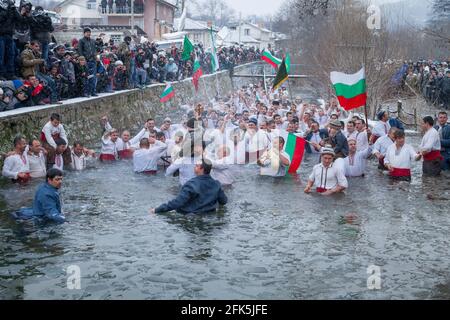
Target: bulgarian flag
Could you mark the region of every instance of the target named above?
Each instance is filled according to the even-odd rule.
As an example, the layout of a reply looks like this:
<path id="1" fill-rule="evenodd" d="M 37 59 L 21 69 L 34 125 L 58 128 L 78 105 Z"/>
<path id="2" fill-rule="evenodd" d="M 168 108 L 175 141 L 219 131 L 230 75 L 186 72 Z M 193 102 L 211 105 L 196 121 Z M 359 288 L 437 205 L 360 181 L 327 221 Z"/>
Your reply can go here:
<path id="1" fill-rule="evenodd" d="M 193 68 L 193 76 L 192 80 L 196 91 L 198 91 L 198 87 L 199 79 L 203 74 L 200 64 L 199 60 L 196 57 Z"/>
<path id="2" fill-rule="evenodd" d="M 219 64 L 219 62 L 215 46 L 215 41 L 212 28 L 211 26 L 210 33 L 211 37 L 211 41 L 212 45 L 211 44 L 212 49 L 211 54 L 211 64 L 212 72 L 215 72 L 219 70 L 220 69 Z"/>
<path id="3" fill-rule="evenodd" d="M 277 69 L 277 67 L 281 64 L 282 60 L 275 57 L 268 51 L 266 50 L 264 50 L 261 57 L 261 60 L 265 61 L 271 65 L 272 65 L 273 68 Z"/>
<path id="4" fill-rule="evenodd" d="M 160 102 L 162 102 L 163 103 L 168 101 L 175 96 L 175 93 L 173 88 L 171 84 L 169 82 L 166 87 L 162 93 L 160 97 Z"/>
<path id="5" fill-rule="evenodd" d="M 285 146 L 285 151 L 290 157 L 291 161 L 290 165 L 288 169 L 288 173 L 292 174 L 296 172 L 300 166 L 303 158 L 306 143 L 305 139 L 296 135 L 292 133 L 288 133 Z"/>
<path id="6" fill-rule="evenodd" d="M 346 110 L 350 110 L 361 107 L 366 105 L 367 98 L 366 87 L 365 75 L 365 71 L 364 66 L 361 70 L 354 74 L 348 74 L 337 72 L 331 72 L 330 77 L 338 99 L 341 106 Z"/>

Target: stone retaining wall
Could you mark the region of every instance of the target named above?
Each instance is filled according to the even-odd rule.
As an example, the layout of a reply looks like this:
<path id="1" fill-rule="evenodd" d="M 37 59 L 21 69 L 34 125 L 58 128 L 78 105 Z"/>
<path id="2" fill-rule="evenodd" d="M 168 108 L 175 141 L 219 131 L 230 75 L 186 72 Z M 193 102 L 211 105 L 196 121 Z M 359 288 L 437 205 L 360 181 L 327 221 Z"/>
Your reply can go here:
<path id="1" fill-rule="evenodd" d="M 113 126 L 120 130 L 129 129 L 133 134 L 139 131 L 146 119 L 153 117 L 160 123 L 163 118 L 168 115 L 181 115 L 182 111 L 179 106 L 187 103 L 208 101 L 215 97 L 217 92 L 221 95 L 225 95 L 233 91 L 233 83 L 228 71 L 221 71 L 216 74 L 203 76 L 200 80 L 199 91 L 195 92 L 191 78 L 173 84 L 175 92 L 175 98 L 165 104 L 160 104 L 159 97 L 166 86 L 163 84 L 156 84 L 143 89 L 137 89 L 117 92 L 110 94 L 102 94 L 98 97 L 89 99 L 72 99 L 61 105 L 42 106 L 19 109 L 0 113 L 0 154 L 12 150 L 12 141 L 16 135 L 21 134 L 27 138 L 39 137 L 41 129 L 49 119 L 50 114 L 55 112 L 60 114 L 69 138 L 69 143 L 79 140 L 88 146 L 93 147 L 98 145 L 103 131 L 99 119 L 104 115 L 108 115 Z M 235 72 L 249 67 L 251 64 L 235 67 Z M 0 159 L 0 166 L 2 166 L 2 159 Z"/>

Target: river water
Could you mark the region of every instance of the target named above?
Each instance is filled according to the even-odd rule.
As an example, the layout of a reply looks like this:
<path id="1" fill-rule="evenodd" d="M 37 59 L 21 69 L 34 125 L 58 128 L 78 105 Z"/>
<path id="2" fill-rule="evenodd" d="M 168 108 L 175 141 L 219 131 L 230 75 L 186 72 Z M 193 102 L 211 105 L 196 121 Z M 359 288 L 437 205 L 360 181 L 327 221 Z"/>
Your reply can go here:
<path id="1" fill-rule="evenodd" d="M 37 182 L 27 187 L 4 183 L 0 188 L 0 299 L 386 299 L 423 298 L 450 299 L 449 239 L 450 221 L 449 217 L 450 191 L 448 176 L 426 180 L 421 177 L 420 162 L 414 166 L 412 183 L 393 183 L 377 170 L 374 160 L 369 164 L 367 177 L 352 179 L 346 194 L 329 197 L 303 194 L 303 189 L 314 160 L 306 158 L 302 164 L 299 176 L 279 180 L 258 176 L 256 167 L 242 167 L 233 187 L 226 190 L 230 203 L 216 214 L 201 216 L 183 216 L 178 214 L 150 215 L 147 210 L 174 197 L 178 190 L 178 178 L 165 178 L 160 172 L 156 177 L 132 174 L 132 164 L 126 161 L 111 165 L 97 164 L 93 168 L 80 173 L 68 172 L 63 183 L 62 193 L 63 207 L 69 222 L 61 225 L 48 224 L 40 225 L 17 223 L 8 216 L 11 211 L 31 204 Z M 81 274 L 81 289 L 68 290 L 66 269 L 71 265 L 79 266 Z M 379 266 L 381 289 L 368 290 L 368 266 Z M 419 141 L 418 136 L 407 138 L 416 147 Z"/>

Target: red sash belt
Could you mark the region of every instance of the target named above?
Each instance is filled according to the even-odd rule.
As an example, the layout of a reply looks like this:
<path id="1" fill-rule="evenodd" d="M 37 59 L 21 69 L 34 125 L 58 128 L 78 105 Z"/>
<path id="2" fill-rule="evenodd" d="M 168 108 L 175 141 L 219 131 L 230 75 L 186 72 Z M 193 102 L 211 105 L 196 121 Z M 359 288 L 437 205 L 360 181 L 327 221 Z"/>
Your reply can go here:
<path id="1" fill-rule="evenodd" d="M 120 159 L 132 159 L 133 157 L 133 150 L 131 149 L 126 149 L 118 151 L 118 156 L 119 154 Z"/>
<path id="2" fill-rule="evenodd" d="M 30 173 L 25 173 L 25 177 L 18 177 L 15 181 L 21 184 L 26 183 L 31 180 L 31 176 Z"/>
<path id="3" fill-rule="evenodd" d="M 379 159 L 379 164 L 381 167 L 385 167 L 384 163 L 384 159 L 385 157 L 384 156 Z"/>
<path id="4" fill-rule="evenodd" d="M 390 176 L 395 177 L 410 177 L 411 175 L 411 171 L 410 169 L 400 168 L 394 168 L 392 172 L 390 172 Z"/>
<path id="5" fill-rule="evenodd" d="M 317 194 L 318 193 L 323 193 L 329 190 L 325 189 L 327 188 L 317 187 L 316 189 Z"/>
<path id="6" fill-rule="evenodd" d="M 110 154 L 100 154 L 99 158 L 101 162 L 102 161 L 115 161 L 116 159 L 114 155 Z"/>
<path id="7" fill-rule="evenodd" d="M 157 173 L 157 171 L 155 170 L 148 170 L 143 172 L 144 174 L 153 175 Z"/>
<path id="8" fill-rule="evenodd" d="M 371 142 L 374 144 L 377 140 L 377 139 L 381 137 L 372 134 L 370 138 Z"/>
<path id="9" fill-rule="evenodd" d="M 424 160 L 428 161 L 437 160 L 435 159 L 443 160 L 443 157 L 441 155 L 440 150 L 434 150 L 428 153 L 423 156 Z"/>
<path id="10" fill-rule="evenodd" d="M 44 132 L 41 132 L 41 134 L 40 138 L 42 142 L 47 142 Z M 52 134 L 53 139 L 55 140 L 59 138 L 60 138 L 60 137 L 59 133 L 54 133 L 56 134 Z"/>

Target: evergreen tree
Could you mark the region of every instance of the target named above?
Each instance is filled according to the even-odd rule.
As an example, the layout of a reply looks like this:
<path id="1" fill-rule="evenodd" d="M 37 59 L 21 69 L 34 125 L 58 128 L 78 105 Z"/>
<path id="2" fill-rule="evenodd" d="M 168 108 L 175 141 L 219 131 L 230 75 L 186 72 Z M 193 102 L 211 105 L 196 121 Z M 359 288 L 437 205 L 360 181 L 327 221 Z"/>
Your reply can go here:
<path id="1" fill-rule="evenodd" d="M 433 0 L 432 5 L 432 13 L 430 18 L 428 21 L 428 27 L 426 32 L 436 38 L 450 43 L 450 0 Z"/>

